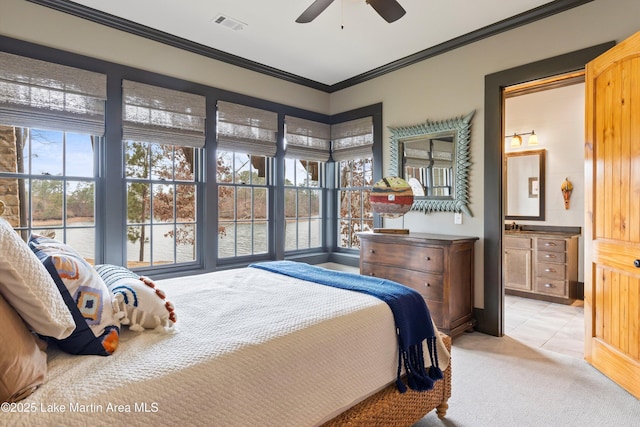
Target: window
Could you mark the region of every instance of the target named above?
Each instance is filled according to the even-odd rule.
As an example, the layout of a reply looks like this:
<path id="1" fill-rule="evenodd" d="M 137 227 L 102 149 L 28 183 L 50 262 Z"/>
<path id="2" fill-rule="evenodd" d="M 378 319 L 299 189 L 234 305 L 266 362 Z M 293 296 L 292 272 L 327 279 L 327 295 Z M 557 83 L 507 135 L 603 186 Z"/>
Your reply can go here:
<path id="1" fill-rule="evenodd" d="M 259 156 L 253 156 L 249 154 L 229 151 L 217 151 L 218 208 L 218 224 L 219 246 L 218 253 L 220 258 L 226 258 L 264 253 L 268 253 L 269 233 L 268 221 L 269 217 L 269 193 L 267 173 L 272 161 L 271 157 Z"/>
<path id="2" fill-rule="evenodd" d="M 195 262 L 200 258 L 197 252 L 197 216 L 200 148 L 204 146 L 205 99 L 201 96 L 124 80 L 123 85 L 123 141 L 127 215 L 126 240 L 127 266 L 131 268 L 168 265 Z"/>
<path id="3" fill-rule="evenodd" d="M 322 209 L 322 177 L 324 173 L 324 164 L 320 162 L 285 158 L 285 251 L 291 251 L 305 249 L 322 247 L 323 224 Z"/>
<path id="4" fill-rule="evenodd" d="M 427 189 L 427 196 L 442 197 L 452 196 L 453 192 L 453 154 L 451 150 L 452 142 L 452 138 L 443 137 L 445 138 L 431 138 L 404 144 L 404 169 L 405 177 L 409 180 L 414 179 L 418 181 L 417 189 Z M 424 191 L 416 193 L 414 188 L 414 196 L 425 195 Z"/>
<path id="5" fill-rule="evenodd" d="M 452 195 L 452 178 L 453 174 L 452 167 L 445 166 L 445 167 L 434 166 L 432 169 L 433 180 L 432 191 L 432 195 L 437 197 L 438 196 L 446 197 Z"/>
<path id="6" fill-rule="evenodd" d="M 87 261 L 95 263 L 95 198 L 96 179 L 94 171 L 96 156 L 96 148 L 99 138 L 84 134 L 7 126 L 0 126 L 0 144 L 3 155 L 0 164 L 0 196 L 9 208 L 4 217 L 19 231 L 25 241 L 33 233 L 47 236 L 67 243 L 78 250 Z"/>
<path id="7" fill-rule="evenodd" d="M 104 108 L 106 96 L 106 75 L 6 53 L 0 51 L 0 162 L 0 198 L 8 205 L 5 217 L 27 241 L 30 232 L 46 235 L 69 244 L 78 250 L 87 261 L 94 263 L 96 259 L 96 193 L 98 153 L 104 131 Z"/>
<path id="8" fill-rule="evenodd" d="M 125 177 L 127 193 L 127 265 L 131 268 L 145 266 L 173 264 L 196 261 L 196 221 L 197 193 L 195 167 L 195 148 L 134 141 L 125 141 Z"/>
<path id="9" fill-rule="evenodd" d="M 364 118 L 333 125 L 331 129 L 332 139 L 332 155 L 336 163 L 336 180 L 338 188 L 338 232 L 337 247 L 356 249 L 360 247 L 360 241 L 356 233 L 373 230 L 373 213 L 369 200 L 370 190 L 373 185 L 373 130 L 371 117 Z"/>
<path id="10" fill-rule="evenodd" d="M 372 228 L 372 217 L 367 197 L 373 178 L 381 176 L 380 163 L 371 156 L 371 118 L 365 119 L 365 145 L 350 144 L 362 137 L 348 120 L 370 114 L 378 131 L 382 114 L 380 104 L 341 113 L 331 117 L 220 90 L 216 88 L 38 46 L 30 47 L 9 42 L 10 49 L 24 51 L 27 57 L 0 51 L 0 198 L 7 206 L 4 216 L 26 241 L 32 232 L 50 235 L 73 246 L 91 263 L 113 263 L 137 269 L 141 274 L 166 276 L 295 255 L 299 260 L 323 250 L 349 252 L 359 244 L 355 233 Z M 31 58 L 42 55 L 63 63 L 82 64 L 96 72 Z M 218 99 L 216 109 L 206 107 L 221 96 L 240 102 L 256 103 L 261 109 Z M 207 129 L 215 132 L 205 150 L 205 121 L 208 113 Z M 295 114 L 323 121 L 341 121 L 334 126 L 293 116 Z M 380 141 L 376 134 L 373 152 L 380 156 Z M 121 92 L 111 85 L 107 100 L 107 82 L 123 85 Z M 339 131 L 344 124 L 349 131 L 342 138 Z M 122 117 L 104 114 L 122 110 Z M 154 85 L 131 81 L 135 78 Z"/>
<path id="11" fill-rule="evenodd" d="M 277 147 L 277 113 L 223 101 L 218 102 L 216 179 L 218 184 L 218 258 L 230 258 L 269 253 L 271 243 L 269 230 L 270 212 L 269 200 L 273 181 L 272 166 Z"/>
<path id="12" fill-rule="evenodd" d="M 338 213 L 339 217 L 338 246 L 344 248 L 352 248 L 356 249 L 360 247 L 360 243 L 357 233 L 373 230 L 373 213 L 369 200 L 370 190 L 373 185 L 373 163 L 371 158 L 351 160 L 345 160 L 338 162 Z"/>
<path id="13" fill-rule="evenodd" d="M 330 156 L 330 125 L 294 117 L 286 116 L 285 121 L 286 129 L 285 133 L 286 143 L 285 166 L 285 251 L 294 251 L 321 247 L 323 243 L 323 220 L 322 211 L 323 205 L 324 167 Z"/>

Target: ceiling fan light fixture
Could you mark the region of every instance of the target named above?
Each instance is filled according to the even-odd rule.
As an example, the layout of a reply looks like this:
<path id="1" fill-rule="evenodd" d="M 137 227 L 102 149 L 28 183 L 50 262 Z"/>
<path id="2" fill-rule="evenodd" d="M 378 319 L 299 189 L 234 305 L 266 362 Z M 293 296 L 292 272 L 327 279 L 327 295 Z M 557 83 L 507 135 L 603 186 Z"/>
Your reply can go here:
<path id="1" fill-rule="evenodd" d="M 399 4 L 397 0 L 365 0 L 382 18 L 389 23 L 394 22 L 406 14 L 406 12 L 403 7 Z M 314 20 L 318 16 L 330 5 L 335 1 L 333 0 L 316 0 L 294 21 L 297 23 L 308 23 Z"/>
<path id="2" fill-rule="evenodd" d="M 316 0 L 294 21 L 297 23 L 308 23 L 312 21 L 324 11 L 334 0 Z"/>
<path id="3" fill-rule="evenodd" d="M 389 23 L 394 22 L 399 19 L 406 14 L 405 9 L 395 0 L 365 0 L 367 4 L 374 8 L 379 15 Z"/>

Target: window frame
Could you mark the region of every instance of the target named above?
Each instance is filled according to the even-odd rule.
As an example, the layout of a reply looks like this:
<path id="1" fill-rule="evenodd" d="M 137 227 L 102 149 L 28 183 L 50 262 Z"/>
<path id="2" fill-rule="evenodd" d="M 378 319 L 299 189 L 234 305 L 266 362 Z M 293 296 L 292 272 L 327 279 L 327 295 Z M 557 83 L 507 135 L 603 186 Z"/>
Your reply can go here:
<path id="1" fill-rule="evenodd" d="M 382 118 L 382 103 L 378 103 L 349 111 L 337 114 L 331 117 L 331 124 L 336 124 L 362 118 L 371 115 L 373 128 L 372 160 L 373 176 L 372 180 L 374 183 L 381 179 L 383 175 L 382 154 L 382 137 L 383 133 Z M 331 185 L 332 191 L 330 208 L 332 209 L 333 214 L 329 222 L 331 229 L 335 231 L 330 248 L 332 261 L 353 266 L 359 266 L 359 248 L 349 248 L 341 247 L 338 241 L 339 235 L 339 219 L 338 215 L 339 203 L 339 183 L 337 178 L 338 170 L 337 162 L 332 164 L 332 169 L 331 173 L 327 172 L 332 181 Z M 382 219 L 379 214 L 373 213 L 373 227 L 377 228 L 382 226 Z"/>
<path id="2" fill-rule="evenodd" d="M 205 125 L 206 144 L 198 163 L 204 179 L 197 183 L 198 204 L 196 211 L 198 251 L 203 255 L 196 264 L 136 269 L 139 274 L 151 275 L 155 278 L 172 277 L 246 265 L 257 260 L 290 258 L 311 263 L 328 262 L 341 262 L 357 266 L 357 251 L 337 248 L 334 233 L 325 232 L 326 243 L 323 249 L 309 253 L 305 251 L 284 252 L 284 174 L 279 172 L 284 169 L 284 117 L 288 115 L 329 124 L 372 115 L 374 126 L 374 180 L 382 177 L 382 102 L 333 115 L 324 114 L 237 93 L 215 87 L 123 65 L 0 35 L 0 50 L 6 52 L 105 74 L 107 75 L 107 99 L 105 107 L 105 129 L 97 160 L 98 180 L 95 187 L 96 263 L 126 265 L 126 185 L 124 180 L 122 138 L 122 80 L 126 79 L 206 96 L 207 119 Z M 215 177 L 216 127 L 215 112 L 218 99 L 278 112 L 277 153 L 274 162 L 274 189 L 268 196 L 273 215 L 268 227 L 273 237 L 269 245 L 269 253 L 262 257 L 239 258 L 223 264 L 217 258 L 217 183 L 211 177 Z M 335 214 L 336 196 L 333 162 L 326 163 L 322 213 L 325 230 L 337 230 Z"/>
<path id="3" fill-rule="evenodd" d="M 230 220 L 221 221 L 219 214 L 216 219 L 216 239 L 218 243 L 216 257 L 220 265 L 231 264 L 237 263 L 240 260 L 249 260 L 264 259 L 272 253 L 272 241 L 274 238 L 270 222 L 273 215 L 273 210 L 271 202 L 274 189 L 273 180 L 273 168 L 274 158 L 265 156 L 265 183 L 254 183 L 252 173 L 254 167 L 251 161 L 251 155 L 236 151 L 222 150 L 226 153 L 232 155 L 232 159 L 231 163 L 235 166 L 237 154 L 250 156 L 248 161 L 251 165 L 249 169 L 250 173 L 250 183 L 236 181 L 239 170 L 234 167 L 231 171 L 232 181 L 217 181 L 218 194 L 216 196 L 216 203 L 219 210 L 220 204 L 219 191 L 221 186 L 234 188 L 233 197 L 234 219 Z M 220 238 L 219 231 L 221 224 L 232 224 L 236 224 L 241 223 L 251 223 L 251 254 L 238 254 L 238 250 L 237 227 L 234 227 L 235 235 L 233 241 L 235 255 L 228 257 L 220 257 Z M 255 219 L 255 199 L 254 197 L 256 189 L 262 189 L 266 191 L 266 230 L 267 236 L 266 251 L 255 253 L 255 222 L 264 221 Z M 238 192 L 239 189 L 250 189 L 251 193 L 251 218 L 242 220 L 237 218 Z"/>
<path id="4" fill-rule="evenodd" d="M 177 206 L 179 197 L 175 187 L 186 186 L 194 187 L 196 210 L 199 200 L 198 188 L 202 174 L 199 167 L 200 162 L 201 150 L 193 147 L 169 146 L 160 143 L 128 140 L 122 140 L 123 158 L 125 172 L 124 177 L 125 190 L 127 199 L 126 212 L 127 222 L 125 232 L 127 236 L 131 227 L 146 227 L 149 231 L 149 243 L 147 261 L 132 261 L 128 249 L 139 243 L 127 244 L 126 262 L 125 266 L 133 270 L 146 269 L 155 269 L 159 266 L 166 268 L 172 266 L 181 266 L 198 265 L 201 255 L 198 249 L 198 228 L 197 215 L 194 210 L 194 221 L 179 221 L 176 214 L 178 210 Z M 151 145 L 158 147 L 171 147 L 172 178 L 168 179 L 154 176 L 154 166 L 148 157 L 145 161 L 149 163 L 149 172 L 146 177 L 131 176 L 126 173 L 127 157 L 127 147 L 129 143 L 146 144 L 150 158 L 152 154 Z M 154 231 L 162 227 L 172 226 L 173 232 L 177 234 L 180 225 L 193 225 L 195 228 L 193 249 L 195 253 L 194 259 L 180 262 L 178 258 L 178 244 L 174 240 L 173 249 L 173 262 L 160 263 L 159 259 L 154 259 Z M 141 184 L 148 185 L 149 191 L 149 219 L 142 222 L 136 222 L 129 219 L 128 205 L 129 188 L 130 184 Z M 160 186 L 169 186 L 174 187 L 174 195 L 172 203 L 173 217 L 172 221 L 161 221 L 155 218 L 154 212 L 156 199 L 154 190 Z M 184 180 L 176 178 L 176 150 L 181 148 L 189 148 L 193 149 L 193 180 Z M 142 267 L 134 267 L 129 264 L 137 262 L 145 263 Z"/>
<path id="5" fill-rule="evenodd" d="M 295 195 L 295 217 L 287 216 L 286 204 L 284 209 L 285 217 L 285 233 L 284 237 L 285 245 L 284 249 L 286 254 L 291 254 L 309 252 L 321 250 L 325 247 L 325 237 L 327 233 L 325 217 L 323 213 L 323 209 L 325 204 L 326 182 L 325 176 L 326 162 L 314 161 L 285 156 L 285 175 L 288 175 L 286 167 L 286 161 L 289 160 L 294 164 L 294 182 L 290 185 L 285 184 L 284 188 L 285 194 L 285 204 L 287 201 L 287 191 Z M 307 176 L 312 173 L 307 168 L 310 162 L 318 165 L 317 178 L 318 186 L 314 186 L 297 184 L 297 169 L 296 162 L 306 162 L 306 166 L 300 166 L 305 169 Z M 300 194 L 305 191 L 309 193 L 309 205 L 312 200 L 311 192 L 319 192 L 319 197 L 318 216 L 312 216 L 312 207 L 309 206 L 309 215 L 305 216 L 300 216 Z M 289 221 L 295 224 L 295 249 L 287 248 L 286 243 L 287 237 L 286 227 Z M 308 244 L 305 248 L 300 246 L 300 235 L 299 231 L 301 218 L 308 222 L 307 235 Z M 320 221 L 318 234 L 319 242 L 317 246 L 311 246 L 312 234 L 312 222 L 314 219 Z"/>
<path id="6" fill-rule="evenodd" d="M 349 233 L 352 233 L 351 228 L 355 218 L 359 219 L 360 232 L 372 231 L 375 226 L 375 214 L 373 211 L 367 212 L 364 205 L 367 191 L 370 196 L 370 186 L 364 185 L 355 186 L 350 182 L 342 187 L 339 176 L 342 170 L 340 166 L 344 161 L 349 168 L 349 181 L 352 181 L 354 173 L 354 162 L 364 159 L 350 159 L 336 162 L 337 201 L 336 212 L 338 227 L 336 230 L 336 244 L 338 248 L 346 250 L 354 250 L 359 251 L 360 247 L 358 238 L 358 245 L 350 243 L 346 246 L 341 245 L 342 232 L 341 225 L 343 220 L 349 221 Z M 340 203 L 341 195 L 344 192 L 352 194 L 355 193 L 359 194 L 360 206 L 358 209 L 360 212 L 360 217 L 347 216 L 343 217 L 341 214 L 342 207 Z M 375 182 L 373 175 L 373 167 L 374 161 L 373 156 L 367 158 L 371 165 L 371 187 Z M 371 214 L 371 228 L 365 229 L 363 225 L 368 218 Z M 349 204 L 354 197 L 348 197 Z M 350 214 L 354 209 L 350 206 L 349 210 Z M 367 176 L 365 171 L 363 175 Z"/>
<path id="7" fill-rule="evenodd" d="M 55 239 L 65 243 L 69 242 L 69 232 L 73 230 L 88 229 L 94 230 L 93 245 L 91 252 L 92 256 L 84 258 L 95 262 L 102 257 L 97 242 L 97 231 L 100 225 L 97 213 L 100 202 L 100 198 L 98 193 L 100 176 L 97 164 L 101 147 L 103 143 L 103 137 L 74 131 L 50 130 L 34 127 L 28 128 L 3 124 L 4 127 L 28 129 L 26 140 L 28 147 L 27 172 L 17 172 L 0 171 L 0 179 L 24 180 L 27 198 L 26 203 L 26 223 L 13 227 L 26 242 L 31 234 L 39 234 L 49 230 L 56 230 Z M 34 225 L 33 212 L 33 181 L 44 181 L 59 182 L 61 186 L 61 214 L 60 223 L 49 226 Z M 61 133 L 62 166 L 62 174 L 35 173 L 32 168 L 33 130 L 44 132 Z M 68 185 L 73 182 L 78 183 L 89 183 L 93 185 L 93 225 L 74 226 L 69 224 L 68 205 L 70 195 Z M 72 175 L 68 173 L 68 160 L 67 156 L 68 134 L 81 135 L 88 138 L 96 138 L 91 142 L 95 144 L 92 151 L 93 172 L 91 176 Z M 85 250 L 78 249 L 84 257 Z M 63 235 L 58 235 L 58 230 Z"/>

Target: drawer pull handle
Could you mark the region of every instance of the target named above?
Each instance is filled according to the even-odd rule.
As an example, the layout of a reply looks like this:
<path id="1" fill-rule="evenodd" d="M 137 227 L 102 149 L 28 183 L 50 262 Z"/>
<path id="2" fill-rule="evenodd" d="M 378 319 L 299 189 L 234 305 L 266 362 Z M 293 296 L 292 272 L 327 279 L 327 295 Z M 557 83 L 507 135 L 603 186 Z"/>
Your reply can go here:
<path id="1" fill-rule="evenodd" d="M 552 268 L 547 268 L 543 271 L 548 272 L 556 272 L 556 270 Z"/>
<path id="2" fill-rule="evenodd" d="M 547 242 L 543 245 L 548 246 L 555 246 L 557 245 L 553 242 Z"/>
<path id="3" fill-rule="evenodd" d="M 556 258 L 556 257 L 555 255 L 547 254 L 546 253 L 545 258 Z"/>
<path id="4" fill-rule="evenodd" d="M 424 258 L 426 259 L 425 260 L 429 261 L 432 259 L 428 256 Z"/>
<path id="5" fill-rule="evenodd" d="M 545 283 L 544 286 L 544 287 L 548 288 L 552 288 L 554 287 L 553 284 L 549 283 Z"/>
<path id="6" fill-rule="evenodd" d="M 372 272 L 370 272 L 369 274 L 370 276 L 374 276 L 376 275 Z"/>
<path id="7" fill-rule="evenodd" d="M 371 249 L 368 251 L 372 254 L 375 253 L 375 250 Z"/>
<path id="8" fill-rule="evenodd" d="M 634 259 L 634 265 L 636 268 L 640 268 L 640 259 L 636 259 L 635 261 Z"/>
<path id="9" fill-rule="evenodd" d="M 425 283 L 426 288 L 427 287 L 430 287 L 431 286 L 430 283 L 426 282 L 428 283 Z"/>

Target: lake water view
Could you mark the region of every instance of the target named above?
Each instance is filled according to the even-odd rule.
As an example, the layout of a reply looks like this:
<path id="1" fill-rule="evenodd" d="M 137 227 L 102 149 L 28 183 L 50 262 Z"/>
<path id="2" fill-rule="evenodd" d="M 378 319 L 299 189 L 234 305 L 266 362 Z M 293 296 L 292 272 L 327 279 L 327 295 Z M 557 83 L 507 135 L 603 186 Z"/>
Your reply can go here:
<path id="1" fill-rule="evenodd" d="M 268 224 L 264 222 L 254 223 L 225 224 L 227 234 L 218 236 L 218 252 L 220 258 L 257 254 L 268 252 Z M 309 221 L 287 222 L 285 230 L 285 251 L 321 247 L 322 242 L 321 223 L 319 219 Z M 160 225 L 153 227 L 152 239 L 154 264 L 174 263 L 174 241 L 172 237 L 164 235 L 171 227 Z M 94 261 L 95 233 L 94 228 L 67 228 L 67 243 L 76 250 L 86 259 Z M 194 246 L 189 244 L 181 244 L 176 246 L 176 262 L 189 262 L 194 260 L 195 254 Z M 132 243 L 127 240 L 126 248 L 128 261 L 130 265 L 139 263 L 140 243 Z M 148 265 L 151 257 L 151 243 L 147 242 L 144 246 L 144 261 L 139 264 Z M 50 229 L 49 232 L 55 232 L 54 238 L 62 241 L 62 231 Z M 74 226 L 94 225 L 90 223 L 75 223 Z"/>

